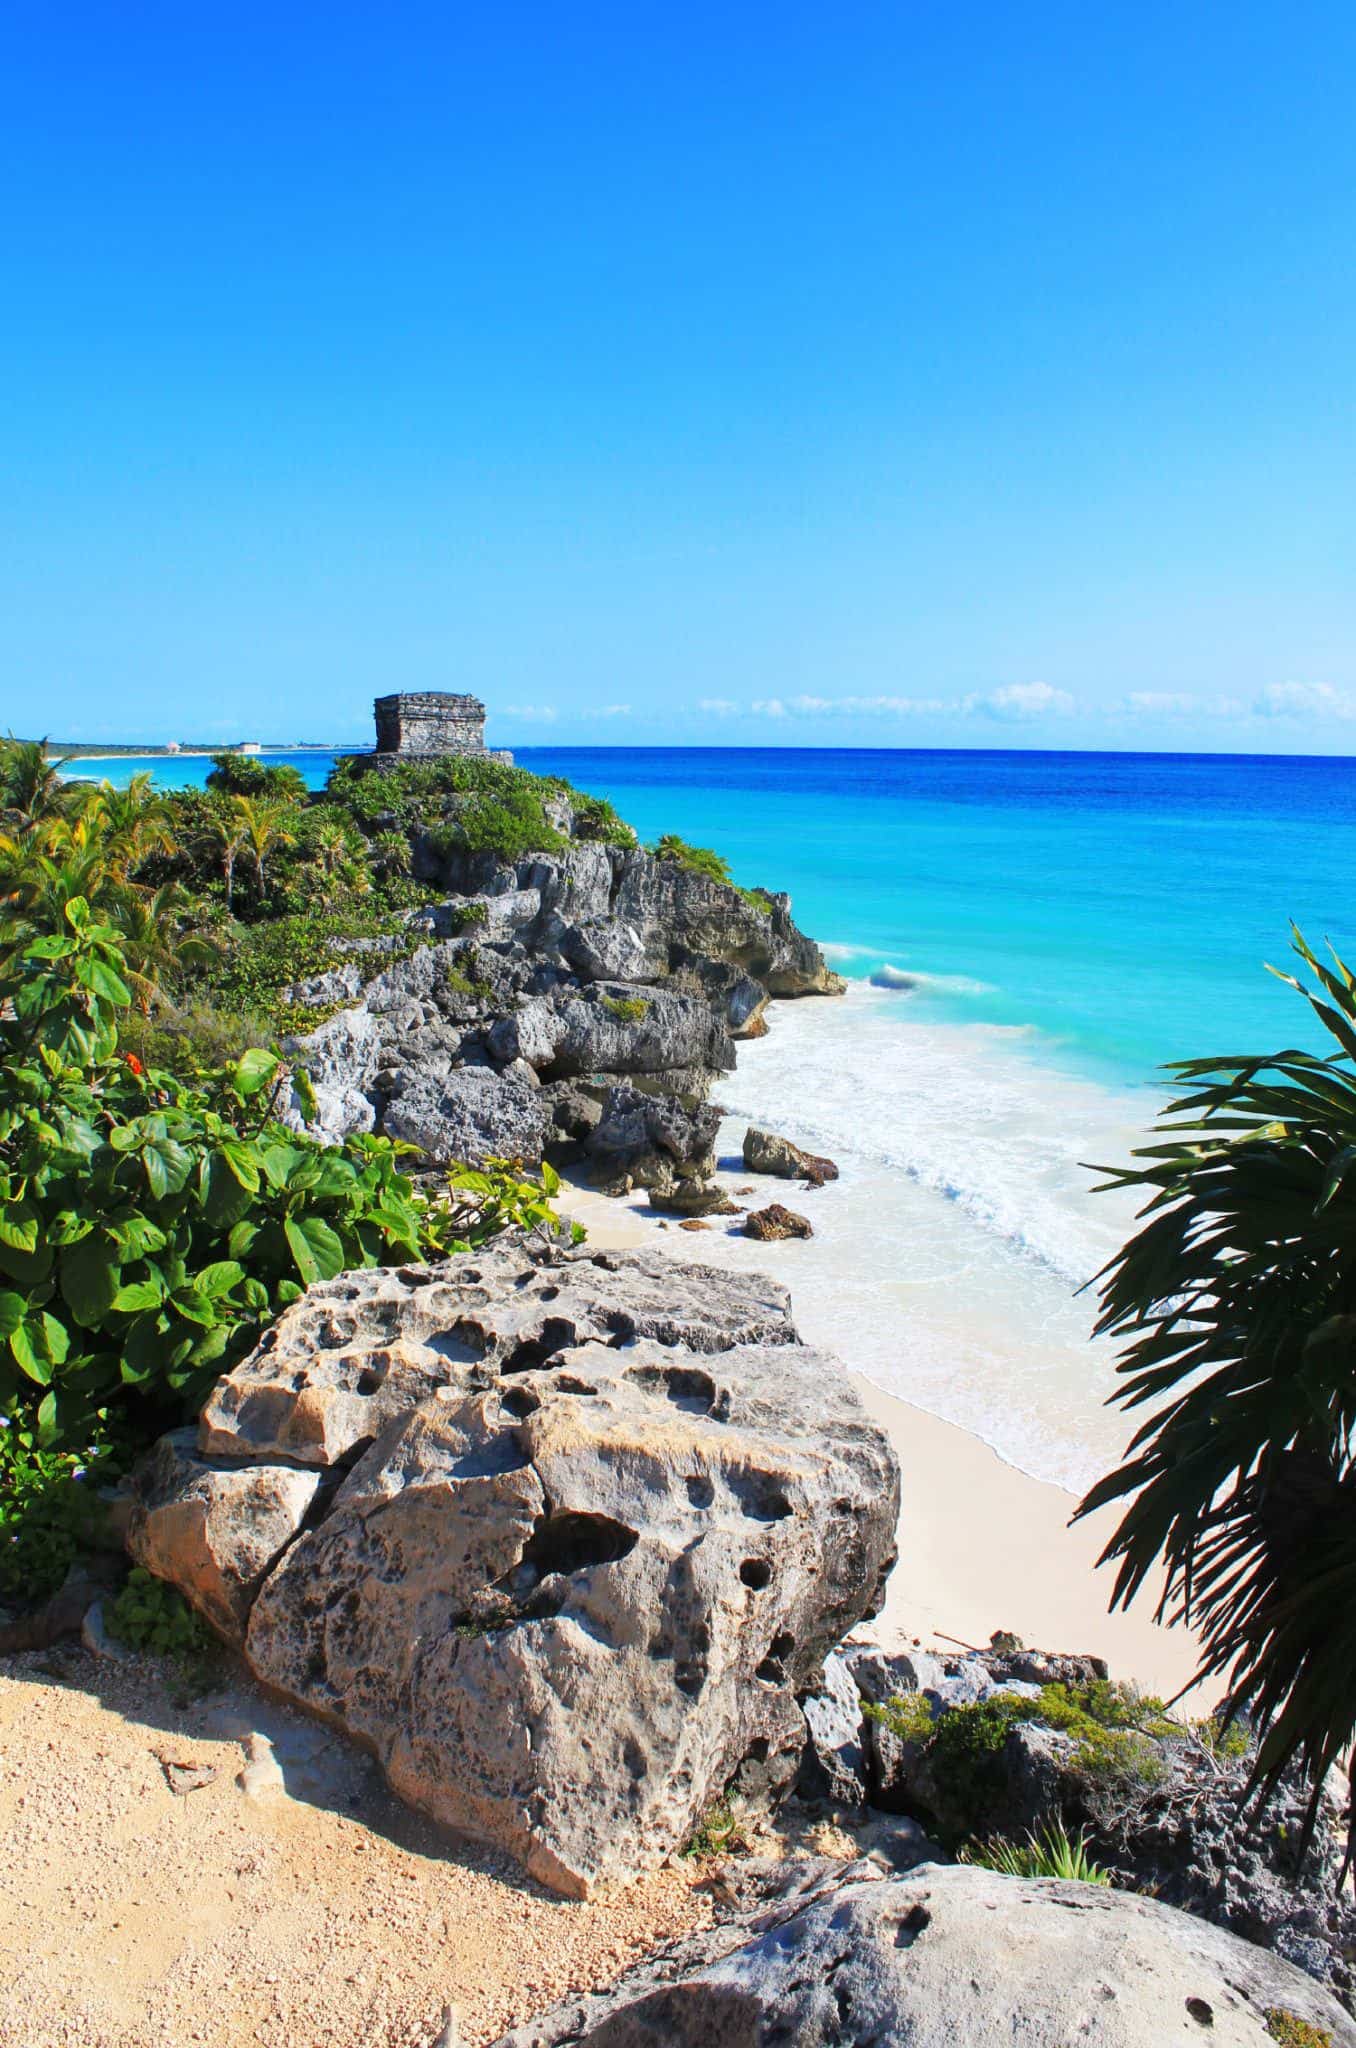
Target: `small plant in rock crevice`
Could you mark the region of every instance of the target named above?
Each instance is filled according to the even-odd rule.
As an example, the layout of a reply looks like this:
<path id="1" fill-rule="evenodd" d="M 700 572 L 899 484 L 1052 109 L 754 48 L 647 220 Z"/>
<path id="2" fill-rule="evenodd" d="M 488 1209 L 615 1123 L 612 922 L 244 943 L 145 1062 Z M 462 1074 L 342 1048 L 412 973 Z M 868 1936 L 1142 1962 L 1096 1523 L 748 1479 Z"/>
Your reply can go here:
<path id="1" fill-rule="evenodd" d="M 1071 1834 L 1061 1818 L 1053 1818 L 1036 1830 L 1028 1832 L 1024 1842 L 1014 1842 L 1001 1836 L 968 1843 L 959 1852 L 959 1861 L 1012 1876 L 1059 1879 L 1108 1886 L 1113 1882 L 1109 1869 L 1089 1856 L 1087 1830 Z"/>
<path id="2" fill-rule="evenodd" d="M 621 998 L 605 995 L 601 999 L 601 1007 L 617 1021 L 625 1023 L 636 1023 L 642 1021 L 647 1014 L 650 1006 L 648 1001 L 643 997 Z"/>
<path id="3" fill-rule="evenodd" d="M 134 1567 L 118 1597 L 106 1611 L 107 1633 L 132 1650 L 166 1658 L 174 1663 L 182 1678 L 205 1683 L 219 1655 L 219 1644 L 209 1627 L 177 1590 L 142 1567 Z"/>
<path id="4" fill-rule="evenodd" d="M 725 1793 L 706 1809 L 686 1847 L 681 1852 L 684 1856 L 699 1859 L 737 1853 L 747 1847 L 749 1839 L 745 1822 L 731 1795 Z"/>

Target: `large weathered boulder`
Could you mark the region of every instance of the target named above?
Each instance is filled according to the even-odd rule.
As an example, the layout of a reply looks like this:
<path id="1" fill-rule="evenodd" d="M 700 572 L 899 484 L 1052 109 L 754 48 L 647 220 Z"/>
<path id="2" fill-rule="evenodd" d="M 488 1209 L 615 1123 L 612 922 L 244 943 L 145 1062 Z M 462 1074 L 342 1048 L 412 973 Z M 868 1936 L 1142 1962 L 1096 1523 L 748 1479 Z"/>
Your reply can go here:
<path id="1" fill-rule="evenodd" d="M 804 1892 L 682 1941 L 639 1964 L 602 1995 L 575 1998 L 503 2036 L 495 2048 L 880 2048 L 1068 2048 L 1081 2041 L 1103 2048 L 1206 2048 L 1273 2048 L 1277 2040 L 1356 2048 L 1356 2025 L 1332 1997 L 1284 1960 L 1151 1899 L 1078 1883 L 1011 1878 L 973 1867 L 926 1865 L 897 1879 L 882 1876 L 874 1864 L 854 1864 L 832 1875 L 812 1874 Z"/>
<path id="2" fill-rule="evenodd" d="M 220 1384 L 203 1413 L 198 1456 L 185 1468 L 185 1495 L 282 1463 L 330 1470 L 338 1480 L 265 1576 L 250 1605 L 245 1655 L 260 1679 L 347 1729 L 378 1755 L 398 1792 L 442 1821 L 506 1847 L 544 1881 L 573 1894 L 655 1864 L 688 1837 L 708 1804 L 747 1765 L 773 1785 L 793 1778 L 805 1729 L 795 1695 L 815 1682 L 830 1647 L 882 1598 L 898 1510 L 898 1466 L 836 1361 L 797 1342 L 784 1291 L 765 1278 L 677 1264 L 654 1254 L 555 1255 L 517 1243 L 431 1268 L 353 1273 L 314 1288 Z M 165 1543 L 155 1567 L 203 1606 L 197 1546 L 184 1561 Z M 156 1496 L 165 1529 L 174 1504 L 162 1482 Z"/>
<path id="3" fill-rule="evenodd" d="M 623 1082 L 609 1089 L 597 1118 L 583 1137 L 583 1148 L 604 1179 L 629 1178 L 634 1185 L 671 1189 L 679 1179 L 702 1179 L 715 1170 L 714 1146 L 720 1123 L 720 1111 L 705 1103 L 688 1103 L 673 1095 L 646 1093 Z"/>

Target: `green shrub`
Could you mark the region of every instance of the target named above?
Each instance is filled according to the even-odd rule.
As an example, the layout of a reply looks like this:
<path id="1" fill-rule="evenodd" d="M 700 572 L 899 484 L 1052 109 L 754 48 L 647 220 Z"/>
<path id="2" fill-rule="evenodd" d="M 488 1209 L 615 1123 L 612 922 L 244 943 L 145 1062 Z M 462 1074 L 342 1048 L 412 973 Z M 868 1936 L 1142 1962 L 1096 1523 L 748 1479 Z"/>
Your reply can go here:
<path id="1" fill-rule="evenodd" d="M 729 1793 L 716 1800 L 707 1808 L 690 1840 L 681 1853 L 691 1858 L 706 1858 L 738 1852 L 748 1846 L 747 1828 Z"/>
<path id="2" fill-rule="evenodd" d="M 649 1006 L 647 999 L 639 997 L 619 998 L 605 994 L 601 999 L 601 1007 L 618 1021 L 628 1023 L 640 1022 L 647 1014 Z"/>
<path id="3" fill-rule="evenodd" d="M 578 841 L 600 842 L 630 850 L 638 845 L 637 834 L 619 815 L 608 800 L 572 791 L 568 792 L 573 816 L 572 836 Z"/>
<path id="4" fill-rule="evenodd" d="M 115 1476 L 113 1463 L 96 1436 L 84 1454 L 42 1448 L 34 1416 L 18 1411 L 0 1417 L 0 1599 L 7 1601 L 41 1601 L 57 1589 L 80 1554 L 99 1544 L 108 1518 L 97 1491 L 100 1479 Z"/>
<path id="5" fill-rule="evenodd" d="M 931 1739 L 936 1723 L 931 1707 L 922 1692 L 912 1691 L 892 1697 L 887 1703 L 864 1702 L 864 1716 L 885 1726 L 903 1742 L 924 1743 Z"/>
<path id="6" fill-rule="evenodd" d="M 225 752 L 214 755 L 206 781 L 207 790 L 230 795 L 261 796 L 303 801 L 308 793 L 304 778 L 299 770 L 290 764 L 266 764 L 254 756 Z"/>
<path id="7" fill-rule="evenodd" d="M 258 1048 L 195 1086 L 119 1052 L 115 1017 L 129 1002 L 116 935 L 77 897 L 65 907 L 65 931 L 40 938 L 0 983 L 0 1413 L 42 1452 L 84 1455 L 93 1444 L 129 1455 L 165 1424 L 196 1408 L 216 1375 L 255 1341 L 264 1323 L 312 1283 L 351 1268 L 437 1257 L 481 1242 L 511 1221 L 531 1226 L 552 1220 L 544 1185 L 491 1171 L 459 1184 L 458 1199 L 419 1195 L 399 1165 L 407 1148 L 367 1135 L 327 1150 L 276 1122 L 272 1104 L 286 1082 L 276 1055 Z"/>
<path id="8" fill-rule="evenodd" d="M 477 791 L 458 797 L 440 823 L 433 827 L 429 837 L 434 852 L 444 858 L 456 853 L 489 853 L 504 861 L 514 861 L 532 853 L 547 853 L 564 850 L 566 839 L 547 819 L 541 792 L 523 786 L 501 792 Z"/>
<path id="9" fill-rule="evenodd" d="M 766 889 L 760 887 L 744 888 L 736 885 L 741 896 L 756 909 L 767 915 L 771 915 L 776 907 L 773 897 Z"/>
<path id="10" fill-rule="evenodd" d="M 191 1670 L 216 1653 L 217 1643 L 210 1629 L 176 1589 L 141 1567 L 130 1570 L 125 1586 L 105 1616 L 108 1633 L 131 1649 L 172 1659 L 182 1670 Z"/>
<path id="11" fill-rule="evenodd" d="M 655 859 L 672 863 L 717 882 L 732 886 L 732 879 L 728 862 L 712 849 L 694 846 L 675 834 L 665 834 L 648 849 Z"/>
<path id="12" fill-rule="evenodd" d="M 1162 1781 L 1167 1769 L 1153 1736 L 1184 1735 L 1182 1727 L 1166 1718 L 1161 1701 L 1107 1681 L 1094 1680 L 1072 1688 L 1060 1683 L 1043 1686 L 1036 1700 L 1002 1691 L 985 1700 L 950 1708 L 933 1720 L 927 1700 L 920 1692 L 897 1696 L 883 1706 L 865 1706 L 866 1715 L 883 1723 L 902 1740 L 925 1745 L 928 1768 L 948 1811 L 947 1816 L 955 1831 L 965 1836 L 977 1829 L 1005 1794 L 1008 1777 L 1003 1753 L 1011 1730 L 1020 1723 L 1036 1722 L 1074 1738 L 1064 1767 L 1082 1782 L 1091 1804 L 1111 1808 Z"/>
<path id="13" fill-rule="evenodd" d="M 1024 1841 L 1017 1843 L 1001 1836 L 963 1845 L 958 1860 L 1012 1876 L 1061 1879 L 1110 1886 L 1111 1872 L 1089 1856 L 1087 1831 L 1071 1836 L 1061 1817 L 1053 1819 L 1037 1830 L 1028 1832 Z"/>
<path id="14" fill-rule="evenodd" d="M 1286 2048 L 1333 2048 L 1331 2032 L 1315 2026 L 1293 2013 L 1281 2008 L 1272 2007 L 1266 2013 L 1268 2036 Z"/>
<path id="15" fill-rule="evenodd" d="M 150 1017 L 129 1009 L 118 1032 L 121 1051 L 139 1058 L 143 1066 L 162 1068 L 181 1078 L 197 1079 L 203 1072 L 235 1063 L 250 1048 L 266 1046 L 274 1034 L 268 1022 L 246 1010 L 219 1007 L 199 996 L 182 1005 L 157 1008 Z"/>
<path id="16" fill-rule="evenodd" d="M 484 925 L 488 917 L 488 905 L 482 900 L 472 900 L 449 909 L 446 914 L 451 936 L 459 935 Z"/>

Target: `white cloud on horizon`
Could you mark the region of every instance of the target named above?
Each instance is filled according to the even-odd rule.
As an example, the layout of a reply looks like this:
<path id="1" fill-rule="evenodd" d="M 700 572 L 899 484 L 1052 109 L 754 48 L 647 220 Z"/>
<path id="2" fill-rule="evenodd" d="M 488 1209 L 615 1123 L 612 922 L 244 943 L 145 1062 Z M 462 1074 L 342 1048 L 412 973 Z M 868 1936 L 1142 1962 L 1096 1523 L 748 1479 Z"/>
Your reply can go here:
<path id="1" fill-rule="evenodd" d="M 1349 720 L 1356 717 L 1356 700 L 1329 684 L 1289 681 L 1266 686 L 1253 701 L 1252 710 L 1260 718 L 1328 719 Z"/>
<path id="2" fill-rule="evenodd" d="M 1043 716 L 1066 716 L 1075 712 L 1076 702 L 1072 695 L 1043 681 L 1033 681 L 1002 686 L 986 694 L 973 693 L 964 699 L 962 707 L 967 714 L 976 714 L 1003 722 L 1022 722 Z"/>

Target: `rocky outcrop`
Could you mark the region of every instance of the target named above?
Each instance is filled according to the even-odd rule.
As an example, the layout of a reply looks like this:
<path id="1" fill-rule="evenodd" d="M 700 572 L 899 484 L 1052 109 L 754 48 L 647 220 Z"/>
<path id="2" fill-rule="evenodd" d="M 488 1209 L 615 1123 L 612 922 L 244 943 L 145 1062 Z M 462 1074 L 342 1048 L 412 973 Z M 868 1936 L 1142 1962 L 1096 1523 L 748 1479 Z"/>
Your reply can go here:
<path id="1" fill-rule="evenodd" d="M 770 1242 L 791 1238 L 808 1239 L 814 1234 L 808 1218 L 779 1204 L 770 1204 L 762 1209 L 750 1212 L 746 1217 L 743 1229 L 745 1235 L 759 1241 Z"/>
<path id="2" fill-rule="evenodd" d="M 1216 2043 L 1221 2048 L 1261 2048 L 1280 2039 L 1356 2048 L 1356 2025 L 1328 1994 L 1285 1961 L 1148 1898 L 1078 1883 L 1011 1878 L 975 1868 L 928 1865 L 893 1879 L 867 1861 L 828 1873 L 813 1866 L 785 1897 L 676 1944 L 638 1965 L 603 1994 L 570 2000 L 502 2037 L 496 2048 L 768 2048 L 987 2048 L 999 2042 L 1046 2048 L 1093 2040 L 1102 2048 L 1166 2048 L 1169 2043 Z"/>
<path id="3" fill-rule="evenodd" d="M 774 1177 L 805 1180 L 813 1186 L 838 1179 L 838 1168 L 834 1162 L 824 1157 L 806 1152 L 785 1138 L 751 1126 L 745 1132 L 742 1147 L 743 1164 L 747 1170 Z"/>
<path id="4" fill-rule="evenodd" d="M 699 1114 L 715 1080 L 735 1066 L 734 1042 L 765 1031 L 768 998 L 834 993 L 843 986 L 791 919 L 788 899 L 746 893 L 642 852 L 588 843 L 510 863 L 447 849 L 436 835 L 414 832 L 412 870 L 430 889 L 462 893 L 412 914 L 401 953 L 345 953 L 341 963 L 290 991 L 296 1003 L 341 1007 L 295 1045 L 309 1072 L 317 1103 L 310 1129 L 330 1142 L 356 1130 L 380 1130 L 417 1145 L 433 1160 L 586 1161 L 603 1185 L 671 1187 L 676 1179 L 707 1172 L 712 1134 Z M 606 1097 L 624 1087 L 656 1098 L 649 1132 L 636 1132 L 634 1104 Z M 832 1165 L 797 1153 L 798 1174 L 832 1178 Z"/>
<path id="5" fill-rule="evenodd" d="M 1280 1953 L 1331 1987 L 1350 2005 L 1355 1992 L 1356 1908 L 1336 1883 L 1345 1853 L 1347 1784 L 1335 1772 L 1322 1790 L 1313 1841 L 1300 1859 L 1310 1788 L 1291 1774 L 1262 1807 L 1246 1796 L 1254 1751 L 1246 1730 L 1222 1731 L 1175 1720 L 1131 1689 L 1110 1685 L 1101 1659 L 1016 1650 L 943 1657 L 919 1649 L 890 1655 L 869 1644 L 848 1643 L 843 1658 L 865 1702 L 866 1793 L 874 1807 L 924 1816 L 948 1838 L 1001 1836 L 1016 1841 L 1056 1820 L 1087 1838 L 1090 1851 L 1117 1879 Z M 982 1710 L 960 1738 L 952 1716 Z"/>
<path id="6" fill-rule="evenodd" d="M 398 1793 L 440 1820 L 505 1847 L 545 1882 L 576 1895 L 656 1863 L 689 1837 L 706 1807 L 732 1781 L 784 1789 L 796 1775 L 805 1730 L 796 1694 L 817 1686 L 827 1652 L 882 1596 L 898 1510 L 898 1467 L 835 1360 L 798 1344 L 784 1291 L 769 1281 L 639 1254 L 558 1254 L 515 1243 L 434 1267 L 352 1273 L 313 1288 L 218 1385 L 203 1414 L 196 1452 L 177 1439 L 161 1447 L 143 1481 L 142 1554 L 234 1639 L 259 1678 L 373 1749 Z M 281 1470 L 297 1487 L 268 1517 L 249 1503 L 274 1491 Z"/>

